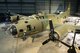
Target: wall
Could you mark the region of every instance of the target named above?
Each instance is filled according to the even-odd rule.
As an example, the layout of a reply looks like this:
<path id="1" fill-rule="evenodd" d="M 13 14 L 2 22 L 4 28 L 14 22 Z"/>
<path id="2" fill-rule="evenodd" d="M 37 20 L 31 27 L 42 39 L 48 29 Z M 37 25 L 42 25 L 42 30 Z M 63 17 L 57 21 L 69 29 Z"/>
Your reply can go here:
<path id="1" fill-rule="evenodd" d="M 50 5 L 50 0 L 0 0 L 0 13 L 4 13 L 8 11 L 9 10 L 12 12 L 17 13 L 30 14 L 31 14 L 41 11 L 46 11 L 44 12 L 49 13 Z M 51 0 L 51 13 L 53 13 L 57 10 L 64 10 L 64 1 L 60 0 Z M 61 7 L 58 6 L 62 5 L 61 6 Z"/>

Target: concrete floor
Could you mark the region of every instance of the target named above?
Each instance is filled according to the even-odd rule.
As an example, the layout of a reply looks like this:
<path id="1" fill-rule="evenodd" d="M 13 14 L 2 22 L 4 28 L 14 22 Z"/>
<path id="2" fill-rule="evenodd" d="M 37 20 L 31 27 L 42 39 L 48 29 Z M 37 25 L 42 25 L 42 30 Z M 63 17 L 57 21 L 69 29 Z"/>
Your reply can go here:
<path id="1" fill-rule="evenodd" d="M 12 38 L 14 37 L 12 36 L 9 34 L 8 34 L 0 28 L 0 53 L 37 53 L 42 44 L 42 42 L 44 39 L 45 41 L 47 37 L 48 39 L 48 35 L 43 37 L 36 38 L 32 44 L 32 38 L 30 37 L 26 40 L 24 41 L 21 39 Z M 42 32 L 45 34 L 47 32 Z"/>

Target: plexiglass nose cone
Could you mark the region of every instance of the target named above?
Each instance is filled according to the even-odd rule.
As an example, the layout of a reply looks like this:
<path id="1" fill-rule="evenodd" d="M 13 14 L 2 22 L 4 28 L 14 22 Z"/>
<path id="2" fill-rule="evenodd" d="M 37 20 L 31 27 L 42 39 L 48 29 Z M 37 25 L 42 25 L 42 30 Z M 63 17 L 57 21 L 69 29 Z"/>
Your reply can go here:
<path id="1" fill-rule="evenodd" d="M 13 35 L 17 35 L 17 30 L 15 26 L 13 25 L 10 30 L 11 34 Z"/>

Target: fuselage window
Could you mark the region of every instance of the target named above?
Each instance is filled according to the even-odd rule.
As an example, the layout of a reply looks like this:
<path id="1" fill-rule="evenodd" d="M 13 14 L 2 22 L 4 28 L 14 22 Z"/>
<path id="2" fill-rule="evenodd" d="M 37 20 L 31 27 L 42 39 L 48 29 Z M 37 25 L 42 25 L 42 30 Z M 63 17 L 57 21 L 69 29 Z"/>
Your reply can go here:
<path id="1" fill-rule="evenodd" d="M 35 30 L 35 27 L 34 28 Z"/>
<path id="2" fill-rule="evenodd" d="M 44 16 L 42 16 L 43 18 L 44 20 Z"/>
<path id="3" fill-rule="evenodd" d="M 27 25 L 27 30 L 30 31 L 31 31 L 31 25 Z"/>
<path id="4" fill-rule="evenodd" d="M 28 21 L 25 21 L 25 23 L 28 23 Z"/>
<path id="5" fill-rule="evenodd" d="M 23 32 L 23 29 L 20 29 L 19 32 Z"/>

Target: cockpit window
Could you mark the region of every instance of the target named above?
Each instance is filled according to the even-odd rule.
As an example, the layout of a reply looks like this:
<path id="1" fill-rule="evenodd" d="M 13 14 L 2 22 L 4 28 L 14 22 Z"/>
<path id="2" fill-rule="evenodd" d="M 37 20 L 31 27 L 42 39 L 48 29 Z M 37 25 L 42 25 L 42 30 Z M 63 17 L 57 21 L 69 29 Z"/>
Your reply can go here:
<path id="1" fill-rule="evenodd" d="M 27 25 L 27 30 L 30 31 L 31 31 L 31 25 Z"/>

